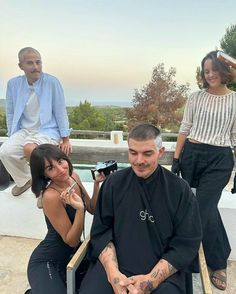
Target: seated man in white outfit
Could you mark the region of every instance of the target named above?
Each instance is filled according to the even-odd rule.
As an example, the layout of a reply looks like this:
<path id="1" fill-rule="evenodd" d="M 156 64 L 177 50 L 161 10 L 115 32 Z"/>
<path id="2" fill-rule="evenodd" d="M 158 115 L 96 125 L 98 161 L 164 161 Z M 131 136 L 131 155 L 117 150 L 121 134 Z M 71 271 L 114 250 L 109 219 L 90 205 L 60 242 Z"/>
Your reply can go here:
<path id="1" fill-rule="evenodd" d="M 19 67 L 24 71 L 25 75 L 16 77 L 9 80 L 7 87 L 6 100 L 6 115 L 7 121 L 8 139 L 0 148 L 0 159 L 16 184 L 11 191 L 14 196 L 18 196 L 28 189 L 31 185 L 31 180 L 30 169 L 28 163 L 32 150 L 39 144 L 49 143 L 58 145 L 66 155 L 69 155 L 72 149 L 69 139 L 70 132 L 63 90 L 61 85 L 57 78 L 48 74 L 42 72 L 42 63 L 40 53 L 32 47 L 27 47 L 20 50 L 18 55 L 19 61 Z"/>

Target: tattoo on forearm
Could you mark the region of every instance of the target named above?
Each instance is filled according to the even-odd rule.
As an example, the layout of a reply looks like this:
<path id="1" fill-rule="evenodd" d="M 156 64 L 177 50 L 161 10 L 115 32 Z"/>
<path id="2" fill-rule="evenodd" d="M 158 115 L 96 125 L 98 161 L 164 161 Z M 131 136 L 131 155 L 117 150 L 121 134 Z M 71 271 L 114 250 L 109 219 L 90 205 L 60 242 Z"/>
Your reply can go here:
<path id="1" fill-rule="evenodd" d="M 143 292 L 143 293 L 147 293 L 147 294 L 149 293 L 154 289 L 153 284 L 151 281 L 147 280 L 148 281 L 144 281 L 140 283 L 140 290 L 144 291 Z"/>
<path id="2" fill-rule="evenodd" d="M 156 268 L 154 268 L 150 275 L 151 278 L 155 279 L 158 283 L 158 284 L 162 282 L 168 278 L 170 276 L 176 272 L 178 270 L 165 260 L 161 259 L 158 264 L 160 265 Z"/>
<path id="3" fill-rule="evenodd" d="M 103 254 L 104 256 L 104 252 L 105 253 L 109 250 L 107 249 L 112 249 L 113 248 L 113 244 L 112 243 L 108 243 L 107 245 L 100 254 L 100 256 L 101 258 Z"/>
<path id="4" fill-rule="evenodd" d="M 161 270 L 156 270 L 158 271 L 154 271 L 151 273 L 151 277 L 155 279 L 158 275 L 160 271 Z"/>
<path id="5" fill-rule="evenodd" d="M 176 271 L 177 273 L 177 269 L 174 267 L 169 263 L 168 264 L 169 275 L 171 275 L 175 273 Z"/>
<path id="6" fill-rule="evenodd" d="M 100 254 L 99 258 L 103 265 L 105 265 L 111 261 L 114 263 L 116 268 L 118 268 L 118 262 L 117 260 L 115 248 L 113 243 L 111 242 L 109 242 L 102 252 Z"/>
<path id="7" fill-rule="evenodd" d="M 118 263 L 116 255 L 115 256 L 113 251 L 112 261 L 114 262 L 114 263 L 116 267 L 117 269 L 118 267 Z"/>

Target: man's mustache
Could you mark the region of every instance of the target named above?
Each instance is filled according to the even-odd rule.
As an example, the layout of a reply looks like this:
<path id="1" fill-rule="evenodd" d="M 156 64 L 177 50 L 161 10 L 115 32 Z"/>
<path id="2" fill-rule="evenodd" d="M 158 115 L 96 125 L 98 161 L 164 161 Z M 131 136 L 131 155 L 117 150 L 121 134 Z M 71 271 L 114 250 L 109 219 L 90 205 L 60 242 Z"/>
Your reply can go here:
<path id="1" fill-rule="evenodd" d="M 136 164 L 136 166 L 141 167 L 147 167 L 147 165 L 145 164 Z"/>

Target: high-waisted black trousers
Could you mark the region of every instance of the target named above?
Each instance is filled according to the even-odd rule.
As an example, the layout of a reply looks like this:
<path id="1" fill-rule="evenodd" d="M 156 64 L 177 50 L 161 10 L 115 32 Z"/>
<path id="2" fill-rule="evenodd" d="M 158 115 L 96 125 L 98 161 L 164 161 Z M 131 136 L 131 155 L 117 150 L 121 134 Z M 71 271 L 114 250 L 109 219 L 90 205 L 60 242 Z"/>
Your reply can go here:
<path id="1" fill-rule="evenodd" d="M 230 178 L 234 164 L 233 154 L 230 147 L 221 147 L 204 144 L 191 143 L 187 139 L 180 159 L 181 165 L 181 173 L 183 178 L 189 183 L 191 187 L 196 188 L 196 195 L 199 205 L 203 230 L 203 241 L 202 241 L 207 263 L 212 270 L 223 269 L 227 267 L 227 260 L 231 250 L 227 235 L 218 209 L 218 204 L 223 190 Z"/>
<path id="2" fill-rule="evenodd" d="M 49 261 L 47 262 L 31 262 L 28 266 L 28 278 L 31 288 L 31 292 L 28 293 L 37 294 L 66 294 L 66 287 L 65 280 L 66 270 L 64 265 L 63 267 L 60 265 Z"/>

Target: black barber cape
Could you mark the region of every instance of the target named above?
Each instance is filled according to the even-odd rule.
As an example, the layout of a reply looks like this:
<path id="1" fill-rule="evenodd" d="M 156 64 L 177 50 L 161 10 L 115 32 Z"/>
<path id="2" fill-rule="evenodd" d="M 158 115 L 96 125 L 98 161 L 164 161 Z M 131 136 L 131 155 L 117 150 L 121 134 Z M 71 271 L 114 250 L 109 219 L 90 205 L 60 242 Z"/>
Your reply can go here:
<path id="1" fill-rule="evenodd" d="M 165 259 L 178 270 L 184 270 L 193 260 L 196 257 L 202 236 L 198 204 L 187 183 L 166 169 L 159 165 L 154 173 L 148 179 L 138 178 L 131 168 L 127 168 L 110 175 L 101 187 L 91 231 L 90 258 L 95 261 L 110 240 L 114 243 L 116 249 L 118 262 L 120 271 L 128 276 L 136 274 L 145 274 L 149 272 L 161 258 Z"/>

